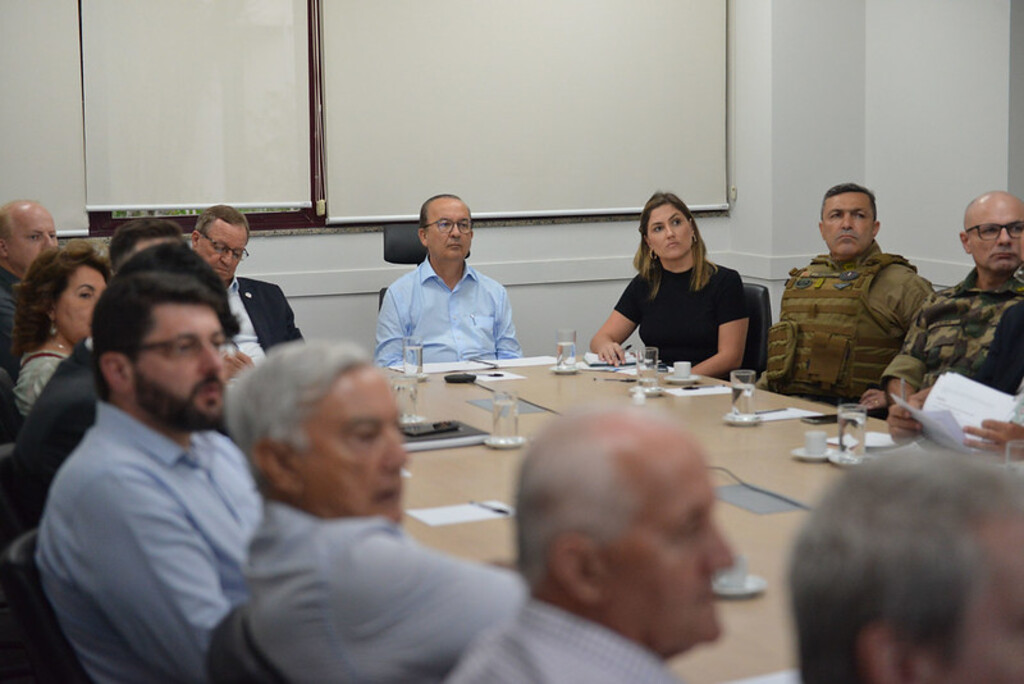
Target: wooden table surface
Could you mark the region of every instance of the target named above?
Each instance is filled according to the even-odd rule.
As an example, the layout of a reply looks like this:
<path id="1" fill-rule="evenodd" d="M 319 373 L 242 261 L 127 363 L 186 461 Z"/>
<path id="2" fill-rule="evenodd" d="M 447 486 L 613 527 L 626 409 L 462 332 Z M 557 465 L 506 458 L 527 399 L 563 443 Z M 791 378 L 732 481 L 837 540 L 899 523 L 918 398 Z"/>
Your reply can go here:
<path id="1" fill-rule="evenodd" d="M 785 580 L 788 549 L 807 512 L 801 511 L 759 515 L 720 501 L 714 513 L 734 552 L 746 555 L 750 572 L 768 581 L 765 594 L 752 600 L 721 600 L 718 607 L 724 635 L 713 644 L 700 646 L 672 660 L 671 669 L 693 684 L 720 682 L 793 668 L 795 660 Z M 797 420 L 783 420 L 742 428 L 725 426 L 722 419 L 731 406 L 729 394 L 708 396 L 666 396 L 648 399 L 645 405 L 671 413 L 702 442 L 709 465 L 723 467 L 745 481 L 811 505 L 842 471 L 834 465 L 801 463 L 792 458 L 791 450 L 802 445 L 805 430 L 822 429 L 835 436 L 836 424 L 814 427 Z M 521 450 L 499 451 L 480 446 L 412 453 L 408 467 L 412 477 L 406 480 L 405 505 L 407 509 L 466 503 L 472 500 L 495 499 L 512 503 Z M 585 371 L 575 375 L 555 375 L 545 366 L 508 369 L 527 378 L 487 383 L 488 388 L 514 390 L 524 399 L 559 413 L 586 404 L 630 406 L 629 383 L 597 381 L 611 374 Z M 405 530 L 424 544 L 462 557 L 484 561 L 513 562 L 515 555 L 512 520 L 498 520 L 430 527 L 406 515 Z M 432 375 L 420 385 L 419 412 L 432 420 L 456 418 L 489 432 L 491 412 L 466 402 L 490 397 L 490 391 L 481 385 L 447 385 L 441 375 Z M 835 408 L 757 390 L 757 410 L 790 407 L 834 412 Z M 531 436 L 554 415 L 550 412 L 520 414 L 520 434 Z M 734 480 L 718 470 L 710 471 L 714 485 L 735 484 Z M 867 430 L 886 431 L 884 422 L 870 419 Z M 702 386 L 719 381 L 703 380 Z"/>

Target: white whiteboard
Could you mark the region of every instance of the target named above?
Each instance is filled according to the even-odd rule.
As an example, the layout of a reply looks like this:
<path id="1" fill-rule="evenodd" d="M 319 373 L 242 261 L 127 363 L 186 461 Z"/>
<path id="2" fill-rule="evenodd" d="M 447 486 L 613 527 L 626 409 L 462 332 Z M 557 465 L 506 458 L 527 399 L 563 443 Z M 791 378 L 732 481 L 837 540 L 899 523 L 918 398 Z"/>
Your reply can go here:
<path id="1" fill-rule="evenodd" d="M 136 208 L 204 207 L 219 202 L 241 207 L 310 206 L 310 180 L 307 11 L 306 0 L 177 0 L 173 2 L 140 2 L 136 0 L 90 0 L 81 3 L 82 59 L 85 88 L 85 144 L 88 210 L 97 211 Z"/>
<path id="2" fill-rule="evenodd" d="M 476 218 L 636 212 L 656 189 L 672 190 L 694 207 L 723 208 L 726 204 L 725 97 L 726 1 L 716 0 L 330 0 L 323 3 L 325 124 L 329 223 L 412 219 L 424 199 L 439 192 L 452 192 L 465 198 Z"/>
<path id="3" fill-rule="evenodd" d="M 83 143 L 77 0 L 42 2 L 35 0 L 3 0 L 0 4 L 0 79 L 3 95 L 0 99 L 0 204 L 17 198 L 38 200 L 52 213 L 60 235 L 85 234 L 89 225 L 85 209 L 85 168 L 81 153 Z"/>

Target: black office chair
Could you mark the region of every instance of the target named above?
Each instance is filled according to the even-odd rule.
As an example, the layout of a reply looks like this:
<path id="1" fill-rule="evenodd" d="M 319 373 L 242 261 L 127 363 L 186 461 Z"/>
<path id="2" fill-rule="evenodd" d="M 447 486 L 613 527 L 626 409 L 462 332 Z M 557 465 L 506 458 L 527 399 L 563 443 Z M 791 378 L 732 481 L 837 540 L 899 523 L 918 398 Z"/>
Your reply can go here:
<path id="1" fill-rule="evenodd" d="M 28 530 L 35 526 L 27 520 L 19 496 L 19 490 L 15 470 L 16 466 L 13 454 L 14 443 L 0 445 L 0 545 L 4 546 Z"/>
<path id="2" fill-rule="evenodd" d="M 0 367 L 0 444 L 15 441 L 23 423 L 23 417 L 17 407 L 14 392 L 14 384 L 6 370 Z"/>
<path id="3" fill-rule="evenodd" d="M 243 604 L 232 610 L 213 631 L 206 662 L 209 679 L 214 684 L 279 684 L 287 681 L 266 657 L 255 642 L 248 624 L 248 606 Z"/>
<path id="4" fill-rule="evenodd" d="M 44 592 L 34 558 L 36 546 L 36 529 L 22 535 L 9 545 L 0 558 L 0 579 L 12 610 L 25 636 L 25 646 L 37 680 L 41 684 L 87 684 L 90 680 L 61 629 L 56 616 Z"/>
<path id="5" fill-rule="evenodd" d="M 383 244 L 384 260 L 389 263 L 400 264 L 419 264 L 426 258 L 427 250 L 420 241 L 418 233 L 418 223 L 396 223 L 385 225 L 383 231 Z M 379 292 L 378 310 L 379 310 L 388 287 L 383 287 Z"/>
<path id="6" fill-rule="evenodd" d="M 767 362 L 767 343 L 768 331 L 772 322 L 769 288 L 758 284 L 743 283 L 744 297 L 749 319 L 745 350 L 742 365 L 743 369 L 753 369 L 759 374 L 765 370 Z"/>

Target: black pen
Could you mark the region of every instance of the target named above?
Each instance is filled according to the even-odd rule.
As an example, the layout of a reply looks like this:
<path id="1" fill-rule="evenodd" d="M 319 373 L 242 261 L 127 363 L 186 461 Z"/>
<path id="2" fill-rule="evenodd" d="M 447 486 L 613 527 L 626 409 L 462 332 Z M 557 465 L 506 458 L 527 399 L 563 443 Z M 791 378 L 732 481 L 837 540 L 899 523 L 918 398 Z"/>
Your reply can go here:
<path id="1" fill-rule="evenodd" d="M 511 511 L 508 508 L 477 501 L 471 501 L 470 504 L 487 510 L 498 514 L 507 516 L 511 515 Z"/>
<path id="2" fill-rule="evenodd" d="M 600 378 L 594 377 L 593 380 L 596 381 L 601 381 L 622 382 L 629 383 L 636 382 L 636 378 Z"/>
<path id="3" fill-rule="evenodd" d="M 761 415 L 773 413 L 780 412 L 788 410 L 789 409 L 783 408 L 755 411 L 755 415 Z"/>

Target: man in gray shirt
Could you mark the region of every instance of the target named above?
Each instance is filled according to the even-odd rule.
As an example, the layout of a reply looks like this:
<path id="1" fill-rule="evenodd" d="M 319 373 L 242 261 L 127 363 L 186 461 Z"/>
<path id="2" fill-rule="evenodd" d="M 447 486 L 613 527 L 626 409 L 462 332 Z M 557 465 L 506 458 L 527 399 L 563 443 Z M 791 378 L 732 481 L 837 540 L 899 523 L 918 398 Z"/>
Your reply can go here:
<path id="1" fill-rule="evenodd" d="M 241 375 L 230 389 L 225 417 L 231 436 L 249 456 L 265 498 L 264 519 L 251 544 L 246 577 L 252 595 L 245 620 L 256 647 L 288 682 L 435 682 L 444 679 L 467 644 L 484 629 L 511 618 L 524 599 L 525 589 L 513 572 L 459 560 L 420 546 L 401 531 L 403 471 L 407 458 L 388 381 L 353 345 L 291 342 L 274 348 L 261 365 Z M 216 650 L 220 642 L 215 638 L 209 662 L 232 655 Z"/>

